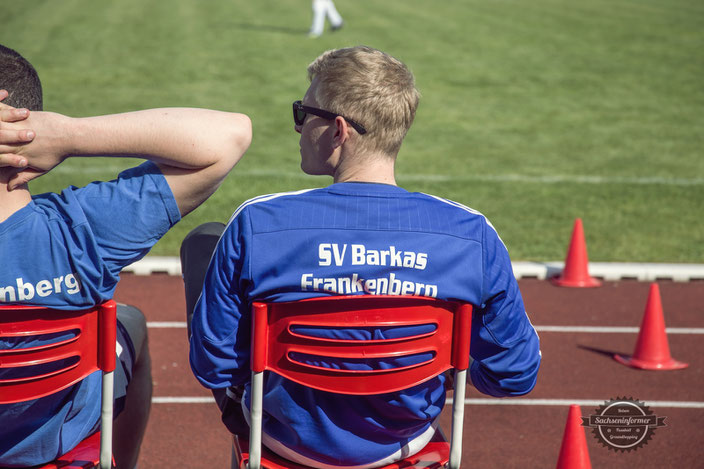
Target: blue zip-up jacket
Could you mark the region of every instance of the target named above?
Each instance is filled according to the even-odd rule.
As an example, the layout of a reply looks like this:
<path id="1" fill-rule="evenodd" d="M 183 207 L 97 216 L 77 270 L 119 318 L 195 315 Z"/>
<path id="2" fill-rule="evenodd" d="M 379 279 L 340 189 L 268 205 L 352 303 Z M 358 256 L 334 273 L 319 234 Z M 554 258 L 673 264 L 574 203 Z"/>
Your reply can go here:
<path id="1" fill-rule="evenodd" d="M 479 213 L 452 201 L 383 184 L 339 183 L 321 189 L 261 196 L 245 203 L 235 211 L 215 249 L 193 317 L 190 357 L 192 369 L 198 380 L 207 388 L 224 388 L 246 384 L 250 381 L 250 310 L 252 301 L 289 301 L 330 294 L 379 294 L 427 296 L 475 304 L 472 334 L 470 375 L 472 383 L 480 392 L 494 396 L 516 396 L 529 392 L 535 384 L 540 361 L 539 339 L 527 316 L 507 251 L 492 225 Z M 265 382 L 264 407 L 264 443 L 282 455 L 300 461 L 314 461 L 318 467 L 361 466 L 398 455 L 399 450 L 427 434 L 445 404 L 444 376 L 401 392 L 372 397 L 342 396 L 306 388 L 270 373 Z M 351 331 L 332 331 L 327 337 L 342 337 Z M 369 337 L 386 331 L 368 331 Z"/>

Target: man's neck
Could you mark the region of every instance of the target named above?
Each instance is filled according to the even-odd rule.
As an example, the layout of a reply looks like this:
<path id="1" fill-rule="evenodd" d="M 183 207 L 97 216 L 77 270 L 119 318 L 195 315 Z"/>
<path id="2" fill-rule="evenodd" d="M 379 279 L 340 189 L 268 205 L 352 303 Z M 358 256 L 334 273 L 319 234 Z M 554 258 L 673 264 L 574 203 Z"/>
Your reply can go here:
<path id="1" fill-rule="evenodd" d="M 5 182 L 0 181 L 0 223 L 4 222 L 8 218 L 31 202 L 31 196 L 29 191 L 26 186 L 9 191 Z"/>
<path id="2" fill-rule="evenodd" d="M 394 169 L 395 169 L 395 159 L 384 156 L 376 156 L 365 158 L 353 157 L 346 160 L 353 162 L 347 165 L 344 158 L 338 166 L 334 176 L 334 183 L 347 182 L 363 182 L 396 185 Z"/>

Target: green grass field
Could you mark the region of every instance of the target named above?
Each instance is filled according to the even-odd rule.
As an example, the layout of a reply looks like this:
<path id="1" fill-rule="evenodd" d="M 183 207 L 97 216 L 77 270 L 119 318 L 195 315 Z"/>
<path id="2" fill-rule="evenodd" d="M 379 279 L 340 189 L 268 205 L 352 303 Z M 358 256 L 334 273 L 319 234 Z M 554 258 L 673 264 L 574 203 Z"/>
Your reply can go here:
<path id="1" fill-rule="evenodd" d="M 257 194 L 328 185 L 330 179 L 305 176 L 299 170 L 298 136 L 293 129 L 290 104 L 306 92 L 306 65 L 325 49 L 361 44 L 380 48 L 405 61 L 414 72 L 423 97 L 415 123 L 398 157 L 398 182 L 409 190 L 428 192 L 456 200 L 483 212 L 499 231 L 514 260 L 563 260 L 575 217 L 582 217 L 591 261 L 668 262 L 704 262 L 704 3 L 698 0 L 534 0 L 526 3 L 513 0 L 338 0 L 336 4 L 347 24 L 341 31 L 313 40 L 305 36 L 312 16 L 308 0 L 122 0 L 114 3 L 85 0 L 0 0 L 3 13 L 0 42 L 21 52 L 36 66 L 43 80 L 46 109 L 76 116 L 167 106 L 190 106 L 244 112 L 254 120 L 254 140 L 250 150 L 219 191 L 203 206 L 179 223 L 151 252 L 160 255 L 177 255 L 180 241 L 191 228 L 206 220 L 226 221 L 240 203 Z M 108 179 L 134 161 L 75 158 L 33 183 L 34 192 L 53 191 L 99 179 Z"/>

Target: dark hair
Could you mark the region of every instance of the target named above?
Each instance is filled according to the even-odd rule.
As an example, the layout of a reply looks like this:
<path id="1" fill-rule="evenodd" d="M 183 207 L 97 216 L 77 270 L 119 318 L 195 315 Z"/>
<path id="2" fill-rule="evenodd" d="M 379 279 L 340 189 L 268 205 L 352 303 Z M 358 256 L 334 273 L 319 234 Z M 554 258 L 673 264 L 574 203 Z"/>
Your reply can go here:
<path id="1" fill-rule="evenodd" d="M 9 92 L 9 96 L 2 101 L 2 103 L 19 108 L 27 108 L 33 111 L 39 111 L 43 110 L 42 88 L 40 80 L 36 71 L 30 63 L 17 52 L 0 44 L 0 89 L 4 89 Z"/>

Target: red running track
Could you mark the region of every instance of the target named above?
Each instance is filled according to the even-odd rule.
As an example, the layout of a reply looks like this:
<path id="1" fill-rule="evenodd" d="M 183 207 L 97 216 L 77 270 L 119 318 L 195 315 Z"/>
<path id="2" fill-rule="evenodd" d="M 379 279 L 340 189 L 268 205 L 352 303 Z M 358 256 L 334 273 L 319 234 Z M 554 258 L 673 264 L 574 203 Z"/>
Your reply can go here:
<path id="1" fill-rule="evenodd" d="M 586 434 L 591 462 L 594 468 L 704 468 L 704 344 L 701 333 L 704 326 L 704 282 L 660 282 L 660 289 L 667 328 L 687 328 L 689 333 L 668 333 L 671 354 L 677 359 L 689 363 L 689 369 L 674 371 L 639 371 L 620 365 L 608 355 L 613 352 L 633 353 L 637 333 L 589 332 L 540 332 L 543 360 L 537 386 L 528 396 L 508 400 L 489 398 L 468 387 L 467 398 L 484 400 L 467 405 L 463 447 L 463 468 L 550 468 L 556 465 L 570 401 L 582 402 L 581 412 L 585 417 L 593 413 L 603 401 L 624 396 L 642 400 L 659 417 L 666 416 L 667 427 L 657 429 L 647 446 L 628 452 L 617 452 L 600 444 L 589 429 Z M 200 386 L 190 372 L 185 327 L 151 327 L 149 331 L 155 398 L 139 462 L 140 469 L 161 468 L 229 468 L 230 441 L 214 403 L 161 403 L 161 397 L 209 397 L 209 392 Z M 639 327 L 644 311 L 650 284 L 636 281 L 608 282 L 599 288 L 577 289 L 556 287 L 545 281 L 526 279 L 519 282 L 531 320 L 538 330 L 546 326 Z M 139 276 L 125 274 L 116 292 L 116 300 L 140 306 L 150 322 L 185 322 L 184 292 L 180 277 L 164 275 Z M 531 405 L 486 405 L 522 401 Z M 445 429 L 449 421 L 447 412 L 442 416 Z"/>

